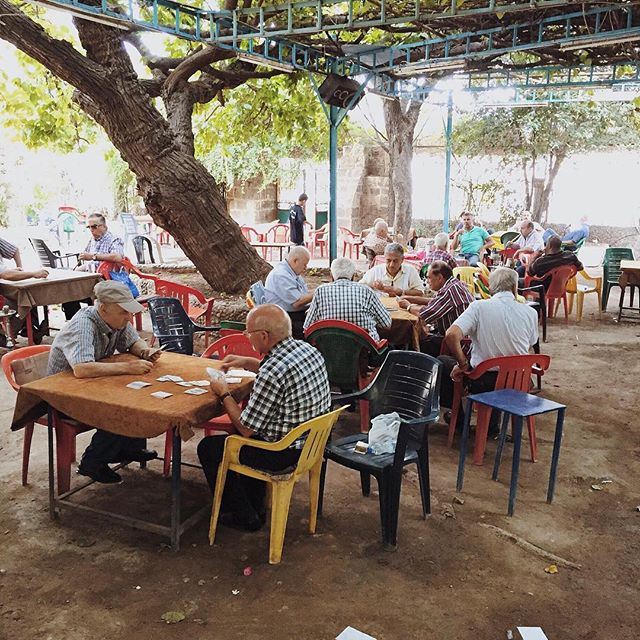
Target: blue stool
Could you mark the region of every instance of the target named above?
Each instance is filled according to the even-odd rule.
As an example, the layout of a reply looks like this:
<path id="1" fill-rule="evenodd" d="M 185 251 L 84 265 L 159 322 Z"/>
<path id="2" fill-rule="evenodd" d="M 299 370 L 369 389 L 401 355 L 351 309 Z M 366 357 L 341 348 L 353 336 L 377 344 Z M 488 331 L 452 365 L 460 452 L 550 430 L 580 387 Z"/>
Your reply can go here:
<path id="1" fill-rule="evenodd" d="M 508 389 L 469 395 L 467 399 L 467 407 L 461 441 L 456 490 L 461 491 L 463 486 L 464 470 L 470 424 L 471 411 L 473 402 L 477 402 L 503 413 L 498 446 L 493 470 L 492 479 L 497 480 L 500 463 L 510 416 L 514 417 L 513 438 L 514 446 L 508 509 L 508 515 L 512 516 L 514 511 L 517 489 L 523 421 L 526 417 L 538 415 L 554 411 L 558 411 L 555 433 L 550 474 L 546 502 L 551 503 L 554 494 L 566 406 L 529 393 Z"/>

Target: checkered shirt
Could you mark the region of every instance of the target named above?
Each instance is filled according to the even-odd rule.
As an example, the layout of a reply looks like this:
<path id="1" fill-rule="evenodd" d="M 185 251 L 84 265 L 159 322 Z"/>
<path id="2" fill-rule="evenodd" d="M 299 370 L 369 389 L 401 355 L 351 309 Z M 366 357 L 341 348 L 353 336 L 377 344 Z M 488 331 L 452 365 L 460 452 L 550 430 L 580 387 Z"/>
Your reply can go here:
<path id="1" fill-rule="evenodd" d="M 424 264 L 430 264 L 436 261 L 442 261 L 448 264 L 452 269 L 458 266 L 454 257 L 446 251 L 439 249 L 434 249 L 427 254 L 424 259 Z"/>
<path id="2" fill-rule="evenodd" d="M 375 326 L 390 327 L 392 321 L 389 313 L 373 290 L 367 286 L 345 279 L 340 279 L 333 283 L 322 285 L 316 290 L 310 307 L 307 312 L 304 324 L 305 329 L 313 323 L 317 321 L 330 319 L 350 322 L 359 326 L 368 332 L 374 340 L 380 339 Z"/>
<path id="3" fill-rule="evenodd" d="M 85 252 L 92 254 L 118 254 L 124 257 L 124 243 L 122 239 L 116 236 L 109 231 L 106 231 L 101 238 L 97 240 L 93 239 L 88 243 Z M 96 271 L 96 270 L 100 263 L 99 261 L 85 262 L 91 271 Z"/>
<path id="4" fill-rule="evenodd" d="M 48 376 L 64 371 L 70 370 L 74 366 L 82 363 L 97 362 L 117 352 L 126 353 L 139 338 L 138 334 L 128 322 L 124 329 L 115 330 L 108 326 L 101 317 L 96 307 L 91 306 L 82 309 L 59 331 L 53 342 L 49 356 L 48 365 Z"/>
<path id="5" fill-rule="evenodd" d="M 282 439 L 290 431 L 306 421 L 328 412 L 331 404 L 329 381 L 324 360 L 319 351 L 307 343 L 287 338 L 273 347 L 261 363 L 251 395 L 241 415 L 242 422 L 260 437 L 268 441 L 276 441 Z M 299 440 L 294 446 L 302 445 Z"/>
<path id="6" fill-rule="evenodd" d="M 436 295 L 420 310 L 420 316 L 425 323 L 435 324 L 439 334 L 444 335 L 446 331 L 474 300 L 466 284 L 452 276 L 446 281 L 441 289 L 437 291 Z"/>

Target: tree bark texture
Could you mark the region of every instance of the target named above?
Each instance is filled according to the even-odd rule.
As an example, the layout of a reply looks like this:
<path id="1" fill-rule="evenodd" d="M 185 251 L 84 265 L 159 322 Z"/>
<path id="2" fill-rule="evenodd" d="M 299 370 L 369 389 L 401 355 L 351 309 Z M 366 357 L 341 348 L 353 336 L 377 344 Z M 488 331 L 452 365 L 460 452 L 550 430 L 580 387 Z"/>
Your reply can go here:
<path id="1" fill-rule="evenodd" d="M 413 153 L 414 134 L 420 111 L 421 103 L 413 101 L 395 99 L 383 101 L 383 106 L 390 158 L 390 189 L 393 193 L 394 207 L 393 225 L 396 233 L 401 233 L 406 239 L 411 225 L 412 209 L 412 179 L 411 168 Z"/>
<path id="2" fill-rule="evenodd" d="M 244 239 L 239 227 L 228 215 L 225 200 L 213 177 L 193 155 L 193 133 L 191 127 L 191 114 L 194 98 L 188 95 L 189 88 L 186 82 L 178 83 L 173 92 L 162 95 L 167 111 L 167 119 L 156 109 L 144 83 L 139 80 L 124 46 L 123 32 L 101 24 L 74 18 L 86 57 L 74 49 L 68 42 L 54 39 L 7 0 L 0 0 L 0 38 L 6 40 L 76 88 L 75 99 L 85 112 L 101 126 L 137 178 L 139 192 L 153 221 L 172 235 L 206 280 L 216 291 L 243 291 L 267 273 L 270 267 Z"/>

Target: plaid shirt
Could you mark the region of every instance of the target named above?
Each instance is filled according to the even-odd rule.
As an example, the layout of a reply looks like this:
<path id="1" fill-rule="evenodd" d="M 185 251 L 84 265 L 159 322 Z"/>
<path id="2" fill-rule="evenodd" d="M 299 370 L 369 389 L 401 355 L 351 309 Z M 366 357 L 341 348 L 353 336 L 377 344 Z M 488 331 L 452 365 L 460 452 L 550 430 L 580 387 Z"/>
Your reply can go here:
<path id="1" fill-rule="evenodd" d="M 427 254 L 424 259 L 424 264 L 430 264 L 436 261 L 442 261 L 448 264 L 452 269 L 458 266 L 454 257 L 446 251 L 439 249 L 434 249 Z"/>
<path id="2" fill-rule="evenodd" d="M 340 279 L 333 283 L 322 285 L 316 290 L 310 307 L 307 312 L 304 324 L 305 329 L 316 321 L 331 319 L 347 321 L 357 325 L 366 330 L 374 340 L 378 340 L 379 336 L 376 330 L 376 326 L 390 327 L 392 321 L 389 313 L 373 290 L 365 285 L 345 279 Z"/>
<path id="3" fill-rule="evenodd" d="M 92 238 L 85 249 L 85 253 L 96 254 L 118 254 L 124 257 L 124 243 L 122 239 L 113 235 L 110 231 L 106 231 L 100 238 L 96 240 Z M 85 263 L 90 271 L 95 271 L 100 263 L 98 260 Z"/>
<path id="4" fill-rule="evenodd" d="M 440 335 L 444 335 L 446 331 L 474 300 L 466 284 L 452 276 L 445 283 L 441 289 L 437 291 L 436 295 L 420 310 L 420 316 L 425 323 L 435 323 L 437 331 Z"/>
<path id="5" fill-rule="evenodd" d="M 0 274 L 10 268 L 4 264 L 3 259 L 13 259 L 17 250 L 17 247 L 11 243 L 1 238 L 0 239 Z"/>
<path id="6" fill-rule="evenodd" d="M 59 331 L 53 342 L 49 356 L 48 365 L 48 376 L 64 371 L 70 370 L 74 366 L 82 363 L 97 362 L 117 352 L 126 353 L 139 338 L 138 334 L 128 322 L 124 329 L 114 330 L 106 324 L 100 315 L 96 307 L 91 306 L 82 309 Z"/>
<path id="7" fill-rule="evenodd" d="M 289 337 L 274 346 L 261 363 L 251 395 L 241 415 L 242 422 L 260 437 L 268 441 L 276 441 L 282 439 L 290 431 L 304 422 L 329 411 L 331 403 L 330 390 L 326 368 L 322 355 L 313 346 Z"/>

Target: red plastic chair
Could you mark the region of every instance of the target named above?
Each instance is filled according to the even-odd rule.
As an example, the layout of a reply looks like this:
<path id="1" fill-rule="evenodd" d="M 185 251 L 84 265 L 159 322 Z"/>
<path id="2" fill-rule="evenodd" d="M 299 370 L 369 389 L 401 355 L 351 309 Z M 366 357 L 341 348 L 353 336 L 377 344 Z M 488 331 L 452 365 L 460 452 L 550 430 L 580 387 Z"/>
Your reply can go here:
<path id="1" fill-rule="evenodd" d="M 214 357 L 221 360 L 228 355 L 236 355 L 261 359 L 261 355 L 254 350 L 247 336 L 240 332 L 218 339 L 202 353 L 201 357 L 210 359 Z M 224 414 L 197 426 L 203 429 L 206 436 L 222 431 L 229 433 L 236 432 L 228 415 Z M 167 431 L 165 438 L 163 474 L 168 477 L 171 467 L 172 443 L 172 433 Z"/>
<path id="2" fill-rule="evenodd" d="M 359 260 L 360 248 L 363 242 L 360 236 L 349 229 L 345 227 L 338 227 L 342 235 L 343 245 L 343 257 L 346 257 L 347 251 L 348 250 L 350 260 L 353 256 L 353 251 L 355 248 L 356 260 Z"/>
<path id="3" fill-rule="evenodd" d="M 66 493 L 70 488 L 71 464 L 76 460 L 76 453 L 75 440 L 77 435 L 94 428 L 68 419 L 61 418 L 58 413 L 53 411 L 54 428 L 56 439 L 56 451 L 58 494 Z M 18 360 L 50 351 L 50 345 L 35 345 L 25 347 L 6 353 L 1 360 L 2 369 L 8 382 L 14 390 L 19 391 L 20 387 L 15 379 L 12 364 Z M 24 426 L 23 454 L 22 459 L 22 486 L 27 484 L 31 445 L 35 422 Z M 37 424 L 47 426 L 47 415 L 36 420 Z"/>
<path id="4" fill-rule="evenodd" d="M 531 376 L 547 370 L 550 364 L 550 356 L 541 354 L 509 356 L 488 359 L 476 366 L 465 378 L 469 380 L 475 380 L 490 370 L 497 370 L 498 374 L 494 390 L 511 389 L 529 392 L 531 383 Z M 478 403 L 477 425 L 476 425 L 473 463 L 479 465 L 483 464 L 483 460 L 491 414 L 491 409 Z M 464 381 L 457 381 L 454 385 L 454 390 L 449 428 L 447 446 L 452 447 L 456 424 L 461 405 L 464 386 Z M 537 452 L 537 447 L 534 418 L 530 416 L 527 420 L 528 427 L 532 462 L 536 462 Z"/>
<path id="5" fill-rule="evenodd" d="M 551 277 L 550 283 L 546 289 L 547 316 L 550 318 L 554 317 L 561 300 L 563 303 L 565 318 L 565 323 L 568 323 L 567 283 L 577 274 L 577 268 L 572 265 L 567 265 L 554 268 L 542 277 L 538 277 L 527 275 L 525 277 L 525 287 L 529 287 L 539 283 Z"/>
<path id="6" fill-rule="evenodd" d="M 313 258 L 317 247 L 320 251 L 320 257 L 324 257 L 327 252 L 328 223 L 318 229 L 314 230 L 309 233 L 309 237 L 308 248 Z"/>

